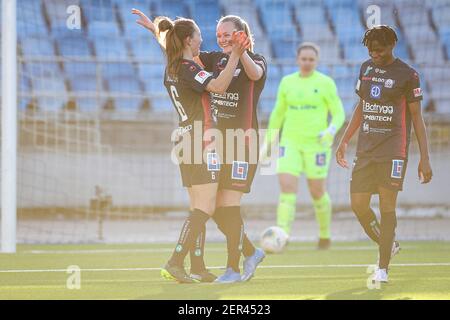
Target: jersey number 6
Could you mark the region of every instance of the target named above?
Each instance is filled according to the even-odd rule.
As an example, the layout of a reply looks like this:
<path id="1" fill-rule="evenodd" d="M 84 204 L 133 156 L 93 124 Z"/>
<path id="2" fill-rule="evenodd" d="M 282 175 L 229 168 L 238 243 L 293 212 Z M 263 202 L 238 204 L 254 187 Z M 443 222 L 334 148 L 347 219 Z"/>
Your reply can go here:
<path id="1" fill-rule="evenodd" d="M 188 119 L 188 117 L 182 105 L 177 99 L 179 96 L 176 87 L 172 85 L 173 86 L 170 86 L 171 95 L 176 108 L 181 118 L 182 123 Z"/>

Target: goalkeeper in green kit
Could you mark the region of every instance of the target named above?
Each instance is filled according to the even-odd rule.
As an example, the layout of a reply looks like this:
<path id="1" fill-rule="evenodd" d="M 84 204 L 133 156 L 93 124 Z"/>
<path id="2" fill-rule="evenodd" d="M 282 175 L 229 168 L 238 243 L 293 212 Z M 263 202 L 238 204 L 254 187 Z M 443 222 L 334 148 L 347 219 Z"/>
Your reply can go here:
<path id="1" fill-rule="evenodd" d="M 326 180 L 328 173 L 334 136 L 341 127 L 345 119 L 345 113 L 333 79 L 316 70 L 319 56 L 319 49 L 314 43 L 302 43 L 297 50 L 297 62 L 299 66 L 299 71 L 282 78 L 278 91 L 276 104 L 271 114 L 268 127 L 268 132 L 263 150 L 270 149 L 271 144 L 275 142 L 274 130 L 282 130 L 279 146 L 279 156 L 277 164 L 277 169 L 281 190 L 277 212 L 277 224 L 289 234 L 295 217 L 299 176 L 304 173 L 307 179 L 309 189 L 312 199 L 316 217 L 319 227 L 319 238 L 318 249 L 327 249 L 330 245 L 330 229 L 332 209 L 331 201 L 326 189 Z M 329 122 L 329 113 L 332 117 Z M 266 151 L 262 151 L 263 156 Z"/>

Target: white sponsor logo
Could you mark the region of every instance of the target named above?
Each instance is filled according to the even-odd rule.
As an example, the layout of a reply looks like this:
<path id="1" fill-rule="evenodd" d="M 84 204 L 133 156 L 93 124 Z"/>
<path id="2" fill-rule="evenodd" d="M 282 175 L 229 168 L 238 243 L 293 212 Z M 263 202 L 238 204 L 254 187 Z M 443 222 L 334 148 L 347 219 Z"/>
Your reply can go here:
<path id="1" fill-rule="evenodd" d="M 370 129 L 369 124 L 368 122 L 364 122 L 363 125 L 363 132 L 365 133 L 369 133 Z M 355 165 L 355 162 L 354 163 Z"/>
<path id="2" fill-rule="evenodd" d="M 422 91 L 420 87 L 419 88 L 415 88 L 413 91 L 414 93 L 414 97 L 418 97 L 422 96 Z"/>
<path id="3" fill-rule="evenodd" d="M 374 113 L 393 114 L 394 112 L 394 107 L 390 105 L 385 105 L 371 104 L 363 100 L 363 112 L 370 113 Z"/>
<path id="4" fill-rule="evenodd" d="M 358 90 L 360 90 L 361 81 L 358 79 L 356 86 L 356 90 L 360 91 Z"/>
<path id="5" fill-rule="evenodd" d="M 234 73 L 234 77 L 240 76 L 239 75 L 241 71 L 241 69 L 236 69 Z"/>
<path id="6" fill-rule="evenodd" d="M 373 77 L 372 80 L 374 82 L 381 82 L 381 83 L 385 81 L 385 79 L 383 78 Z"/>
<path id="7" fill-rule="evenodd" d="M 387 72 L 386 71 L 378 68 L 376 68 L 375 71 L 377 73 L 383 74 Z"/>
<path id="8" fill-rule="evenodd" d="M 364 115 L 364 120 L 375 121 L 387 122 L 391 122 L 392 120 L 392 116 L 388 116 L 374 115 Z"/>
<path id="9" fill-rule="evenodd" d="M 392 88 L 395 82 L 393 79 L 388 79 L 384 82 L 386 83 L 384 84 L 386 88 Z"/>
<path id="10" fill-rule="evenodd" d="M 199 71 L 195 77 L 195 80 L 202 84 L 206 81 L 205 80 L 211 76 L 211 74 L 203 70 Z"/>

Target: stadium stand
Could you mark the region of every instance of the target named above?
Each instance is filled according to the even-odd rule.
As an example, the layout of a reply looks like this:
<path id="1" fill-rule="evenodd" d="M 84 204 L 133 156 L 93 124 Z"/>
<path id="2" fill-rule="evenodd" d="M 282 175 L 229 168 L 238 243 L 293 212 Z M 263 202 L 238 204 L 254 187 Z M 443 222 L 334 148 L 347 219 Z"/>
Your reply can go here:
<path id="1" fill-rule="evenodd" d="M 136 19 L 130 12 L 134 6 L 148 13 L 153 18 L 157 15 L 193 17 L 202 30 L 203 50 L 218 50 L 215 38 L 216 21 L 222 16 L 228 14 L 238 14 L 249 22 L 255 37 L 256 51 L 264 55 L 270 63 L 267 83 L 260 103 L 261 111 L 267 113 L 273 108 L 279 81 L 285 75 L 296 70 L 294 57 L 297 45 L 302 41 L 315 41 L 321 48 L 321 69 L 334 78 L 349 114 L 355 102 L 353 87 L 359 71 L 357 65 L 368 58 L 367 51 L 361 44 L 361 38 L 366 28 L 364 24 L 369 14 L 366 9 L 369 4 L 377 4 L 381 9 L 381 22 L 394 26 L 400 38 L 395 53 L 416 67 L 423 76 L 423 88 L 427 104 L 432 103 L 434 107 L 426 110 L 449 114 L 448 72 L 450 47 L 450 1 L 382 0 L 340 0 L 337 7 L 334 0 L 233 0 L 229 1 L 191 0 L 182 2 L 174 0 L 92 0 L 88 1 L 64 0 L 21 0 L 21 12 L 18 18 L 19 53 L 25 73 L 20 80 L 20 86 L 24 91 L 31 89 L 39 109 L 54 110 L 65 107 L 69 98 L 76 100 L 79 110 L 98 111 L 108 105 L 107 100 L 112 101 L 115 110 L 133 111 L 141 109 L 145 101 L 150 101 L 151 110 L 161 112 L 171 112 L 170 102 L 162 86 L 163 54 L 158 44 L 150 38 L 148 32 L 135 23 Z M 82 29 L 69 31 L 66 26 L 67 6 L 78 3 L 82 12 Z M 60 91 L 59 98 L 49 105 L 40 94 L 44 91 Z M 19 107 L 24 108 L 30 105 L 31 98 L 24 95 Z M 38 57 L 55 57 L 54 62 L 35 62 Z M 46 86 L 42 89 L 37 79 L 45 78 Z M 26 22 L 33 18 L 32 27 Z"/>

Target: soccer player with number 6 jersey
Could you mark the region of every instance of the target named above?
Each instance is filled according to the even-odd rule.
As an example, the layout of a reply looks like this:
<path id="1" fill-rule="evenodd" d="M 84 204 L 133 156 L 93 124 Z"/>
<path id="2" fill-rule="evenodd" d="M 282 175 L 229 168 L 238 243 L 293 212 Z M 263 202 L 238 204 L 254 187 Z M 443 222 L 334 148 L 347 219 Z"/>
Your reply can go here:
<path id="1" fill-rule="evenodd" d="M 420 159 L 418 167 L 418 176 L 422 184 L 428 183 L 432 177 L 432 170 L 430 164 L 426 131 L 421 109 L 422 94 L 419 75 L 413 68 L 393 55 L 393 49 L 397 41 L 397 35 L 391 27 L 382 25 L 367 30 L 362 41 L 367 48 L 371 58 L 362 64 L 356 87 L 356 93 L 360 98 L 336 152 L 337 163 L 344 168 L 349 168 L 345 155 L 348 143 L 355 132 L 359 129 L 357 149 L 353 165 L 350 187 L 352 208 L 367 235 L 379 245 L 379 257 L 378 266 L 373 277 L 373 282 L 388 282 L 388 269 L 391 257 L 399 251 L 400 247 L 395 238 L 395 230 L 397 225 L 396 206 L 398 192 L 402 190 L 408 159 L 408 151 L 410 140 L 411 126 L 414 127 L 420 151 Z M 374 212 L 370 207 L 371 194 L 379 194 L 381 220 L 379 223 Z"/>

